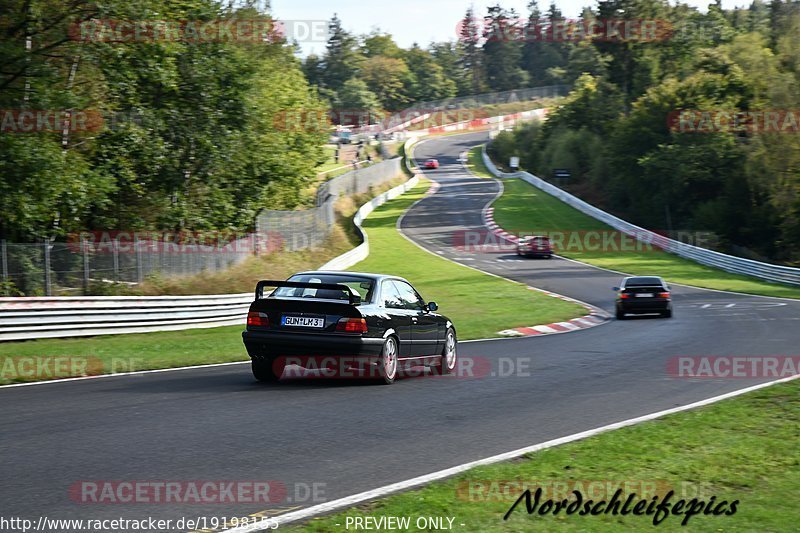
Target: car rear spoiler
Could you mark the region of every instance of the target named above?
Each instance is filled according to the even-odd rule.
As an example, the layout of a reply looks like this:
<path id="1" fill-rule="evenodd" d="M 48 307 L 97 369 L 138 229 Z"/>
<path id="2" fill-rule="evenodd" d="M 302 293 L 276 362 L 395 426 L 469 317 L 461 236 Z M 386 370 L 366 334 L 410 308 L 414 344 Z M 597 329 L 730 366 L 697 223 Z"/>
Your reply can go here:
<path id="1" fill-rule="evenodd" d="M 256 300 L 263 298 L 263 289 L 266 287 L 279 287 L 302 288 L 333 290 L 345 292 L 348 296 L 350 305 L 356 305 L 361 303 L 361 297 L 353 293 L 348 286 L 341 284 L 331 284 L 287 281 L 263 280 L 258 282 L 255 292 L 255 296 Z"/>

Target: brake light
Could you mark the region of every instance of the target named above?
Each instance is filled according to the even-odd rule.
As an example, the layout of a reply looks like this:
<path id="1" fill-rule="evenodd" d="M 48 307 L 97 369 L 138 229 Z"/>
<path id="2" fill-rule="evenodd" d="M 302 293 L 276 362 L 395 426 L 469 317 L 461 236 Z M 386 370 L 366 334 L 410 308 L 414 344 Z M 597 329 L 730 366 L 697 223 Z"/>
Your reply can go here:
<path id="1" fill-rule="evenodd" d="M 631 295 L 627 293 L 620 293 L 619 296 L 620 299 L 629 299 Z"/>
<path id="2" fill-rule="evenodd" d="M 659 298 L 668 299 L 670 298 L 670 293 L 668 292 L 662 292 L 658 294 L 658 296 Z"/>
<path id="3" fill-rule="evenodd" d="M 366 321 L 364 318 L 341 318 L 337 324 L 336 331 L 351 333 L 366 333 L 368 329 Z"/>
<path id="4" fill-rule="evenodd" d="M 254 312 L 252 311 L 248 313 L 247 320 L 247 326 L 265 327 L 269 327 L 269 319 L 267 313 Z"/>

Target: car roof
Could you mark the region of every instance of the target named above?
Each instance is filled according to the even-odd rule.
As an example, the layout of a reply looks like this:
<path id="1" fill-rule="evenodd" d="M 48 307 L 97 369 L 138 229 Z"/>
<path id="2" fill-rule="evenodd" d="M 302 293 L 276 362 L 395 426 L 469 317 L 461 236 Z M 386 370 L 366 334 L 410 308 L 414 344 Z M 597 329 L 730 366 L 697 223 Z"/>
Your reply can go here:
<path id="1" fill-rule="evenodd" d="M 306 271 L 293 274 L 293 276 L 304 275 L 341 275 L 365 278 L 375 281 L 380 281 L 384 279 L 397 279 L 408 282 L 403 278 L 398 276 L 385 274 L 344 271 L 327 271 L 321 270 L 319 271 Z"/>

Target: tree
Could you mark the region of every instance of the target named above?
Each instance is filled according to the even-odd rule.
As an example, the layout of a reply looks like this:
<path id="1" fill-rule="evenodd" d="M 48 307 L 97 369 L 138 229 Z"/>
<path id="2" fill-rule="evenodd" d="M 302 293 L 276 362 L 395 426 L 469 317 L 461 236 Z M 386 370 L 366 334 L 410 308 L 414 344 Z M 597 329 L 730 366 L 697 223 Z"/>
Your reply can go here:
<path id="1" fill-rule="evenodd" d="M 382 56 L 372 56 L 364 63 L 360 77 L 377 97 L 384 108 L 394 111 L 399 109 L 409 102 L 409 98 L 406 92 L 406 87 L 410 82 L 410 72 L 405 62 L 401 59 Z"/>
<path id="2" fill-rule="evenodd" d="M 340 19 L 334 14 L 329 24 L 329 36 L 326 47 L 326 53 L 323 60 L 324 70 L 323 81 L 326 88 L 337 91 L 349 80 L 358 73 L 365 57 L 359 51 L 357 39 L 343 28 Z"/>
<path id="3" fill-rule="evenodd" d="M 483 64 L 480 43 L 482 36 L 480 25 L 475 16 L 474 9 L 470 6 L 460 24 L 459 39 L 462 44 L 461 51 L 460 65 L 463 71 L 467 74 L 472 94 L 477 94 L 483 91 L 485 85 L 484 81 Z"/>
<path id="4" fill-rule="evenodd" d="M 521 30 L 514 11 L 507 11 L 498 5 L 488 8 L 487 21 L 487 26 L 484 32 L 484 39 L 483 50 L 486 78 L 487 83 L 492 90 L 503 91 L 525 86 L 527 82 L 527 74 L 519 66 L 521 55 L 520 38 Z"/>
<path id="5" fill-rule="evenodd" d="M 377 116 L 381 110 L 379 99 L 374 93 L 370 91 L 367 85 L 363 80 L 356 78 L 352 78 L 346 82 L 338 93 L 339 99 L 338 104 L 342 109 L 357 110 L 362 110 L 368 115 L 373 115 Z"/>
<path id="6" fill-rule="evenodd" d="M 392 35 L 375 30 L 363 38 L 362 50 L 364 55 L 369 58 L 380 56 L 391 58 L 400 58 L 403 52 L 393 39 Z"/>

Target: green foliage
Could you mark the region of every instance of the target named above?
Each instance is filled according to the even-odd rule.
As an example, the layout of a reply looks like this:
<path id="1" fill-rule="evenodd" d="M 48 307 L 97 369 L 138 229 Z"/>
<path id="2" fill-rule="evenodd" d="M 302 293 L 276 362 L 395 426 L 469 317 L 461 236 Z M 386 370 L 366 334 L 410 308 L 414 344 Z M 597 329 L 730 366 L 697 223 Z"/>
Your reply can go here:
<path id="1" fill-rule="evenodd" d="M 705 14 L 681 5 L 670 7 L 666 2 L 643 0 L 612 0 L 598 3 L 597 18 L 659 18 L 672 21 L 675 30 L 670 39 L 651 43 L 582 42 L 572 47 L 563 71 L 576 80 L 572 93 L 550 114 L 546 123 L 521 126 L 512 135 L 500 135 L 491 150 L 503 162 L 509 154 L 520 155 L 523 167 L 547 179 L 555 168 L 568 168 L 572 171 L 571 190 L 598 205 L 643 226 L 658 230 L 689 230 L 714 232 L 721 250 L 792 263 L 800 263 L 800 142 L 797 135 L 747 130 L 720 129 L 706 134 L 682 130 L 672 121 L 680 110 L 737 112 L 797 109 L 800 102 L 800 55 L 796 37 L 800 24 L 800 10 L 796 3 L 753 4 L 749 10 L 725 11 L 713 3 Z M 525 48 L 544 50 L 539 42 L 535 47 L 526 43 Z M 537 57 L 536 69 L 541 69 L 542 56 Z"/>
<path id="2" fill-rule="evenodd" d="M 0 135 L 0 237 L 13 241 L 34 241 L 88 229 L 251 229 L 256 212 L 265 207 L 293 208 L 299 202 L 298 190 L 314 172 L 326 131 L 294 126 L 290 117 L 325 113 L 326 105 L 310 90 L 292 47 L 280 40 L 252 43 L 224 39 L 198 43 L 187 39 L 111 42 L 96 40 L 78 42 L 68 33 L 87 19 L 220 21 L 254 20 L 271 21 L 270 15 L 250 7 L 226 8 L 213 0 L 112 2 L 77 1 L 62 5 L 45 1 L 24 2 L 10 1 L 0 25 L 5 37 L 1 43 L 0 109 L 88 109 L 103 115 L 106 123 L 100 130 Z M 31 36 L 31 52 L 25 50 L 25 35 Z"/>

